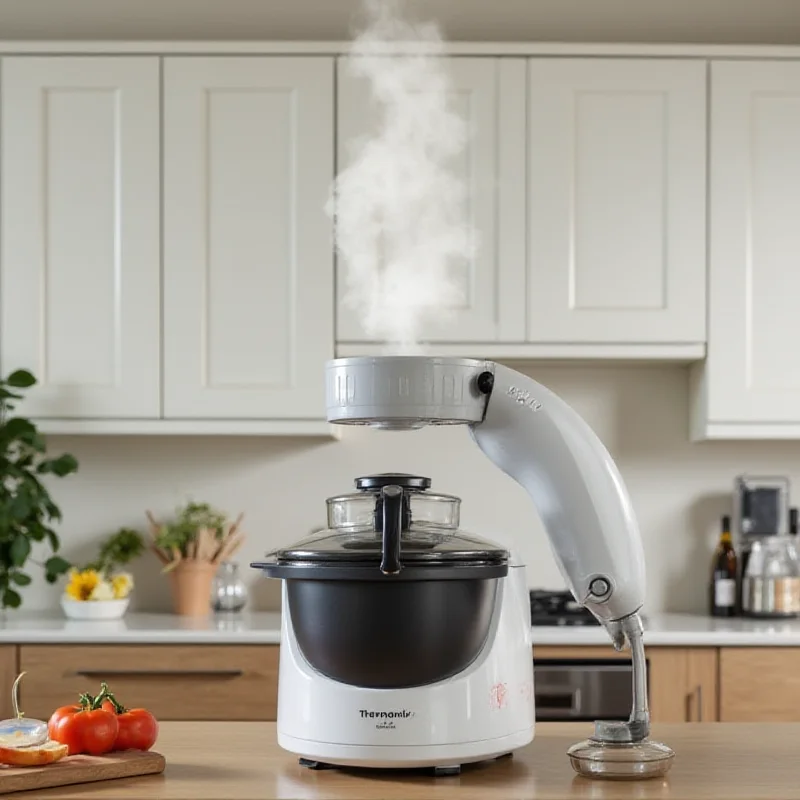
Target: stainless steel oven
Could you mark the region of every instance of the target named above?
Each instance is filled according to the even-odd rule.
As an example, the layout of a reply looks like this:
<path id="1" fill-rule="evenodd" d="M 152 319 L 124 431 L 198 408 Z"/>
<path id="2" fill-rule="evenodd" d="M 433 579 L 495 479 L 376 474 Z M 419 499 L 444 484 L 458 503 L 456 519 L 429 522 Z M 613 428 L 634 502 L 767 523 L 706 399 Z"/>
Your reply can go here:
<path id="1" fill-rule="evenodd" d="M 573 660 L 537 659 L 534 663 L 535 707 L 537 721 L 593 721 L 597 719 L 625 720 L 630 717 L 632 698 L 632 668 L 629 660 Z"/>

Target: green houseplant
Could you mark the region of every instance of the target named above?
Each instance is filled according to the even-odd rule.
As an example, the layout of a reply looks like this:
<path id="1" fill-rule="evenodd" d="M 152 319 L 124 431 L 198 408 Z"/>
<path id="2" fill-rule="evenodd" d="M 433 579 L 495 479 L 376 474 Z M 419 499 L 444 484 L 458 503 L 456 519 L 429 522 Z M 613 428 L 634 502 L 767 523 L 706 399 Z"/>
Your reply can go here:
<path id="1" fill-rule="evenodd" d="M 127 528 L 120 528 L 117 532 L 106 538 L 99 548 L 97 556 L 94 560 L 83 567 L 84 570 L 94 570 L 105 576 L 110 576 L 121 568 L 138 558 L 144 553 L 146 545 L 143 537 L 138 531 Z"/>
<path id="2" fill-rule="evenodd" d="M 117 619 L 123 616 L 127 610 L 134 585 L 133 576 L 122 568 L 140 556 L 145 551 L 145 543 L 140 533 L 128 528 L 121 528 L 115 533 L 105 538 L 99 548 L 95 559 L 81 567 L 71 569 L 61 602 L 62 607 L 67 617 L 75 619 Z"/>
<path id="3" fill-rule="evenodd" d="M 169 575 L 175 612 L 180 615 L 201 616 L 209 613 L 211 586 L 219 564 L 238 550 L 244 539 L 243 533 L 237 532 L 242 519 L 242 514 L 231 524 L 226 515 L 206 503 L 190 502 L 178 510 L 175 519 L 167 523 L 159 523 L 147 512 L 152 542 L 151 548 L 163 565 L 161 570 Z"/>
<path id="4" fill-rule="evenodd" d="M 0 380 L 0 609 L 17 608 L 23 603 L 20 590 L 33 581 L 25 568 L 29 561 L 43 569 L 47 583 L 54 583 L 70 568 L 71 564 L 57 554 L 60 548 L 59 537 L 51 526 L 61 520 L 61 512 L 41 480 L 47 476 L 64 477 L 78 470 L 78 461 L 69 453 L 48 457 L 45 441 L 34 423 L 22 416 L 13 414 L 17 402 L 24 397 L 20 392 L 37 384 L 35 378 L 28 370 L 17 370 Z M 50 551 L 43 561 L 32 557 L 33 545 L 43 543 Z"/>

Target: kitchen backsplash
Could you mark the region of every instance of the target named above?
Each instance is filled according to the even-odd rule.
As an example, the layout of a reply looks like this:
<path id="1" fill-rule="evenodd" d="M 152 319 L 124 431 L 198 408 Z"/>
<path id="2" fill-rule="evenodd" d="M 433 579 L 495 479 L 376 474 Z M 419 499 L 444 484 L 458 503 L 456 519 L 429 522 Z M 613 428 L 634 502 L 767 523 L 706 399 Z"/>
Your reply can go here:
<path id="1" fill-rule="evenodd" d="M 250 588 L 250 608 L 264 610 L 279 608 L 279 587 L 248 568 L 248 563 L 273 547 L 293 541 L 325 523 L 325 497 L 353 490 L 354 477 L 372 472 L 399 471 L 429 475 L 434 489 L 462 497 L 462 527 L 497 540 L 516 550 L 526 562 L 530 586 L 558 588 L 564 587 L 536 512 L 522 489 L 506 477 L 479 452 L 463 429 L 432 429 L 409 433 L 390 433 L 347 429 L 340 441 L 238 437 L 50 437 L 52 451 L 69 450 L 80 460 L 79 474 L 53 484 L 53 493 L 63 512 L 63 551 L 67 558 L 81 560 L 92 557 L 98 539 L 124 525 L 145 529 L 145 509 L 164 517 L 189 498 L 209 502 L 234 515 L 243 510 L 248 541 L 237 557 Z M 729 511 L 734 476 L 742 472 L 788 474 L 800 494 L 800 442 L 711 442 L 693 445 L 688 438 L 688 371 L 682 366 L 539 365 L 522 368 L 571 403 L 598 433 L 617 462 L 630 491 L 644 539 L 648 572 L 647 611 L 703 611 L 710 556 L 722 514 Z M 150 553 L 133 567 L 136 584 L 132 610 L 167 611 L 170 605 L 167 579 Z M 38 580 L 25 590 L 25 609 L 56 609 L 61 588 Z"/>

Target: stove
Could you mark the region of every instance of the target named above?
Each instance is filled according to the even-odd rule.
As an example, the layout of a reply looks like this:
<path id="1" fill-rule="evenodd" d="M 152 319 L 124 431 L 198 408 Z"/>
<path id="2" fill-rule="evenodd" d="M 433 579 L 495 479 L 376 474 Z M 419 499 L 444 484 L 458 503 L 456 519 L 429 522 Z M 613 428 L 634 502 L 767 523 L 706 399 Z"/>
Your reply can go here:
<path id="1" fill-rule="evenodd" d="M 530 590 L 531 624 L 535 626 L 585 626 L 600 625 L 599 621 L 585 608 L 576 603 L 571 593 L 566 591 Z"/>

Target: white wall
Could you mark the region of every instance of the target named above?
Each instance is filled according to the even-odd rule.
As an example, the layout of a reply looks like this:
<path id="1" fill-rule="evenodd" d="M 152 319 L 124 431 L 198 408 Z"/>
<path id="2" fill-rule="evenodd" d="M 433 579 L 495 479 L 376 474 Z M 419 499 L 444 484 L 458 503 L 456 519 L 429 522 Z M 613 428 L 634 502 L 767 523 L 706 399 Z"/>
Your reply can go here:
<path id="1" fill-rule="evenodd" d="M 74 453 L 80 462 L 80 473 L 51 485 L 64 514 L 64 552 L 68 558 L 87 559 L 99 538 L 123 525 L 143 527 L 145 509 L 167 515 L 189 496 L 221 506 L 232 515 L 244 510 L 248 542 L 238 557 L 252 590 L 252 609 L 278 608 L 277 586 L 246 566 L 274 546 L 294 541 L 325 521 L 325 497 L 352 490 L 353 477 L 373 472 L 400 471 L 429 475 L 435 489 L 463 497 L 462 526 L 516 548 L 526 559 L 531 587 L 563 587 L 536 513 L 526 495 L 482 456 L 462 429 L 432 429 L 413 433 L 385 433 L 368 430 L 347 431 L 344 440 L 325 443 L 267 438 L 52 437 L 49 447 Z M 622 470 L 640 520 L 649 572 L 648 610 L 704 611 L 708 568 L 721 514 L 730 511 L 733 478 L 742 472 L 789 475 L 800 487 L 800 442 L 689 443 L 687 435 L 687 368 L 676 366 L 545 366 L 525 368 L 572 404 L 601 436 Z M 138 582 L 133 609 L 169 610 L 168 584 L 150 553 L 133 569 Z M 25 609 L 57 608 L 58 589 L 39 581 L 25 591 Z"/>

